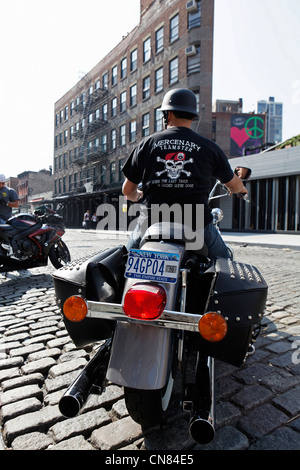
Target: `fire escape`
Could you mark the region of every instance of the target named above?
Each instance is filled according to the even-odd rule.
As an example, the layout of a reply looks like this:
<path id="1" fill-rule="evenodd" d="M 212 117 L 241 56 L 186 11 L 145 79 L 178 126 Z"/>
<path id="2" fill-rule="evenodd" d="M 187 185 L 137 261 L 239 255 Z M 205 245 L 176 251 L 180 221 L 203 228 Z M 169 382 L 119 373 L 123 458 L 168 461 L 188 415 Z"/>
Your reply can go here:
<path id="1" fill-rule="evenodd" d="M 108 142 L 111 126 L 108 117 L 108 104 L 110 93 L 108 89 L 100 87 L 96 89 L 92 88 L 92 81 L 87 73 L 78 85 L 78 98 L 75 106 L 75 110 L 80 117 L 78 123 L 78 128 L 74 131 L 74 138 L 79 140 L 78 153 L 75 157 L 73 163 L 79 166 L 80 170 L 80 179 L 77 185 L 77 192 L 83 192 L 85 187 L 86 192 L 91 192 L 95 189 L 100 189 L 103 178 L 103 168 L 106 168 L 106 164 L 109 153 L 108 148 Z"/>

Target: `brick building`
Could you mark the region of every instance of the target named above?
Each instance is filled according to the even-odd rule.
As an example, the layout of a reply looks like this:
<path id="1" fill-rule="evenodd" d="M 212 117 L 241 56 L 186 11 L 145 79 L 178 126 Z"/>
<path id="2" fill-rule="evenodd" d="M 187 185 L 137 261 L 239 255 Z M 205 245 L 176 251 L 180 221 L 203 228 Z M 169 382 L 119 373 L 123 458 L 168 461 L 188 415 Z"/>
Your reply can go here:
<path id="1" fill-rule="evenodd" d="M 118 204 L 123 178 L 121 168 L 131 151 L 141 138 L 162 129 L 162 113 L 158 111 L 164 95 L 169 89 L 182 87 L 191 89 L 197 95 L 199 106 L 199 119 L 193 123 L 194 130 L 211 139 L 212 135 L 212 79 L 214 0 L 140 0 L 140 23 L 106 56 L 71 89 L 55 103 L 54 144 L 54 197 L 57 202 L 64 201 L 64 217 L 68 226 L 80 226 L 84 211 L 89 208 L 93 213 L 99 205 L 105 202 Z"/>

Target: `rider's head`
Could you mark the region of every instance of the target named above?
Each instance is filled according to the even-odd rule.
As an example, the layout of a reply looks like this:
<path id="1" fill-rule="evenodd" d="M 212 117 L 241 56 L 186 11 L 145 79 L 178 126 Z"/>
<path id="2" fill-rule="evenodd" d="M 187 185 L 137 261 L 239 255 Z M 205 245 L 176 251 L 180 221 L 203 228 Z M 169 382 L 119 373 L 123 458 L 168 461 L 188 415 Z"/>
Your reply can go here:
<path id="1" fill-rule="evenodd" d="M 167 124 L 168 120 L 169 112 L 173 112 L 176 118 L 182 119 L 186 119 L 191 121 L 198 116 L 197 105 L 197 100 L 195 94 L 191 90 L 180 88 L 176 89 L 173 89 L 167 92 L 163 99 L 163 101 L 160 110 L 163 112 L 165 124 Z"/>

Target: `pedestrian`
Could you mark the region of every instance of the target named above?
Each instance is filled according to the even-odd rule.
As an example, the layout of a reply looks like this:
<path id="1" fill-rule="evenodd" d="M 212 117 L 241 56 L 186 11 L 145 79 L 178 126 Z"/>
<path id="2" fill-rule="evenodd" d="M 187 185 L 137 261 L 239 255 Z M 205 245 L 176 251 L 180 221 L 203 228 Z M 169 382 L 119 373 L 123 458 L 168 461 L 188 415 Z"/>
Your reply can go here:
<path id="1" fill-rule="evenodd" d="M 130 155 L 123 168 L 125 179 L 122 190 L 124 195 L 132 202 L 136 202 L 143 198 L 143 203 L 149 211 L 150 205 L 166 203 L 170 206 L 176 203 L 181 206 L 183 213 L 188 207 L 193 209 L 193 231 L 200 227 L 195 227 L 195 215 L 198 205 L 203 205 L 204 209 L 203 232 L 209 258 L 222 257 L 230 257 L 227 248 L 221 236 L 214 226 L 212 220 L 211 210 L 208 205 L 208 197 L 211 187 L 211 178 L 215 177 L 225 185 L 231 193 L 244 193 L 248 192 L 240 178 L 233 172 L 226 156 L 220 147 L 210 140 L 193 131 L 191 125 L 194 119 L 198 115 L 196 97 L 193 92 L 187 89 L 172 89 L 166 93 L 161 108 L 163 115 L 165 129 L 143 139 Z M 142 225 L 146 215 L 141 215 L 136 228 L 133 232 L 128 247 L 137 247 L 143 233 Z M 142 192 L 137 186 L 142 181 Z"/>
<path id="2" fill-rule="evenodd" d="M 89 230 L 91 227 L 91 219 L 90 210 L 87 210 L 84 214 L 83 221 L 83 225 L 86 230 Z"/>
<path id="3" fill-rule="evenodd" d="M 6 187 L 6 178 L 4 174 L 0 174 L 0 223 L 5 224 L 8 219 L 12 216 L 12 209 L 18 207 L 19 201 L 18 195 L 16 191 L 12 188 Z"/>
<path id="4" fill-rule="evenodd" d="M 97 217 L 95 212 L 92 216 L 92 228 L 95 229 L 96 229 L 97 223 Z"/>

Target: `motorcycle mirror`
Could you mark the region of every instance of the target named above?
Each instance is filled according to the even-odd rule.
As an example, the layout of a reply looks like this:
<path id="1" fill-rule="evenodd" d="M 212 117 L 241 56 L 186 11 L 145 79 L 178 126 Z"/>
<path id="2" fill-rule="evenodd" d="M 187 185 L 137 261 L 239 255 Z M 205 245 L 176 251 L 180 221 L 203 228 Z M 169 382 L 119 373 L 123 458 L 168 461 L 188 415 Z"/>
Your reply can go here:
<path id="1" fill-rule="evenodd" d="M 244 167 L 236 167 L 234 171 L 234 172 L 237 176 L 243 180 L 248 180 L 250 178 L 252 171 L 250 168 Z"/>

